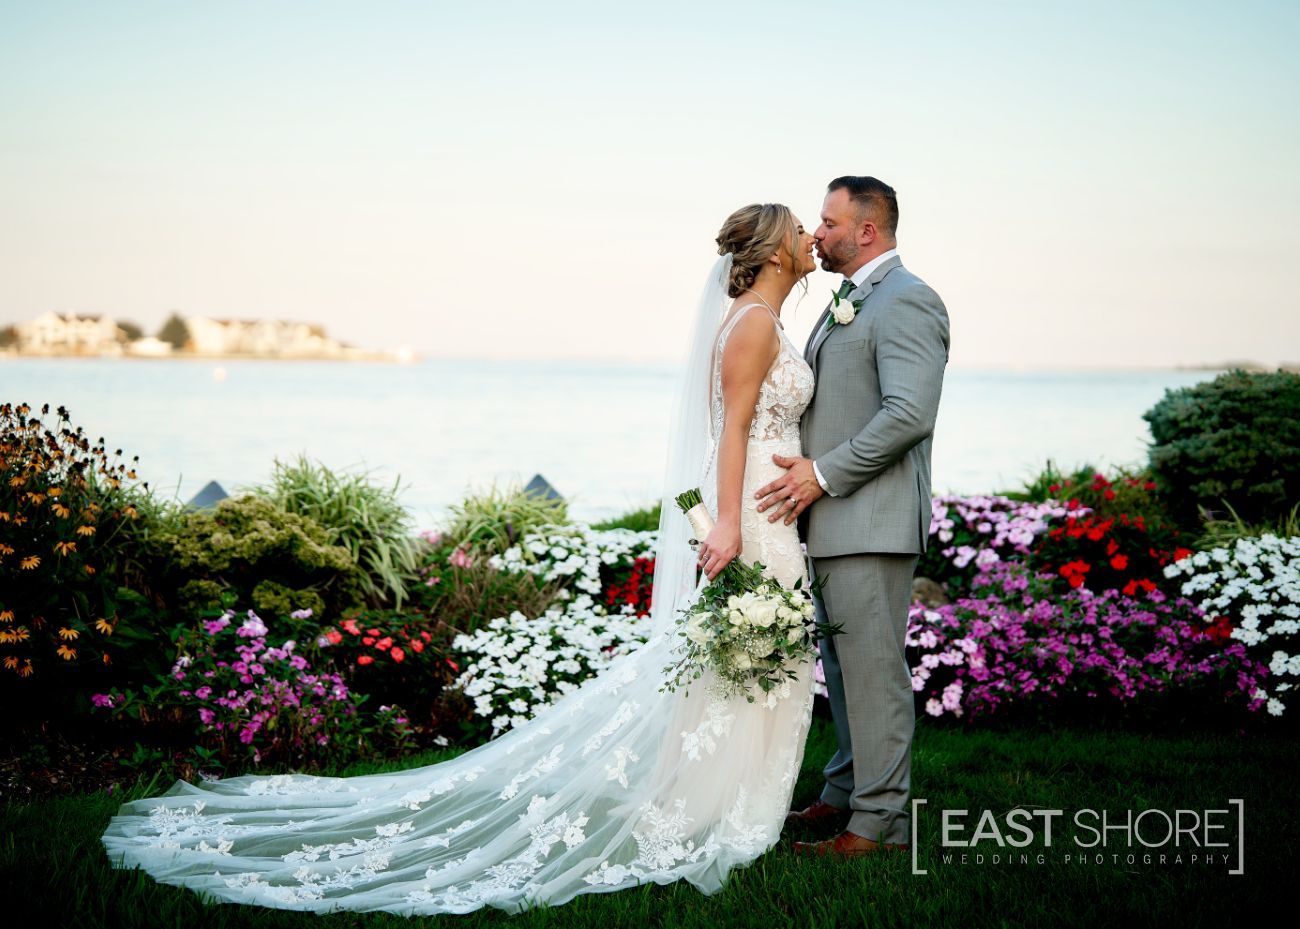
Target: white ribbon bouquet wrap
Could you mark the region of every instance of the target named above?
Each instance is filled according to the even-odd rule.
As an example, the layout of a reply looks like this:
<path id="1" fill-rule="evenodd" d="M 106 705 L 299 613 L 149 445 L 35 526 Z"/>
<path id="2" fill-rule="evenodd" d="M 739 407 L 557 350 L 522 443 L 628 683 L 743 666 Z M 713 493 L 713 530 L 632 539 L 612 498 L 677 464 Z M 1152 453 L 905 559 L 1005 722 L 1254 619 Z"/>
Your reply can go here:
<path id="1" fill-rule="evenodd" d="M 683 641 L 677 652 L 682 658 L 664 669 L 668 678 L 662 690 L 674 690 L 700 679 L 708 669 L 714 673 L 717 694 L 727 697 L 743 695 L 752 703 L 761 691 L 765 706 L 772 707 L 789 692 L 789 681 L 796 676 L 798 665 L 816 658 L 815 643 L 818 636 L 838 633 L 839 628 L 817 623 L 812 598 L 799 581 L 794 588 L 786 588 L 765 573 L 762 563 L 747 564 L 738 558 L 728 563 L 713 581 L 703 584 L 696 600 L 684 609 L 678 625 Z M 695 535 L 694 545 L 707 536 L 716 524 L 696 488 L 679 495 L 675 500 Z"/>

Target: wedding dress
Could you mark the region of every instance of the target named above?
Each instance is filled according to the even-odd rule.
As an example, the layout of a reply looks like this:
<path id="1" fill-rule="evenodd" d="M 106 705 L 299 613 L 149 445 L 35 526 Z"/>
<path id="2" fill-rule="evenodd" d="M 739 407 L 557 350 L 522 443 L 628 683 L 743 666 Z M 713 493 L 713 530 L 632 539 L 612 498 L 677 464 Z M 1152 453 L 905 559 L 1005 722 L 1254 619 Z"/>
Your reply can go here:
<path id="1" fill-rule="evenodd" d="M 812 668 L 805 662 L 771 700 L 717 696 L 709 673 L 684 692 L 661 691 L 678 639 L 674 614 L 698 589 L 681 514 L 665 513 L 660 544 L 665 577 L 657 577 L 651 639 L 527 723 L 453 760 L 405 771 L 345 778 L 299 775 L 245 776 L 194 784 L 178 781 L 164 796 L 125 803 L 102 838 L 115 866 L 142 868 L 160 882 L 191 888 L 216 900 L 312 911 L 379 910 L 408 915 L 466 912 L 488 905 L 512 911 L 540 904 L 559 905 L 581 894 L 684 879 L 706 894 L 720 890 L 730 869 L 748 864 L 777 842 L 800 768 L 813 700 Z M 762 385 L 748 441 L 742 510 L 742 558 L 759 561 L 786 586 L 806 576 L 797 530 L 758 513 L 753 491 L 781 474 L 771 455 L 799 455 L 799 418 L 813 395 L 812 373 L 773 315 L 782 346 Z M 724 323 L 714 301 L 730 267 L 730 255 L 718 264 L 697 332 L 708 332 L 708 344 L 706 454 L 695 458 L 690 486 L 698 484 L 716 514 L 716 440 L 722 421 L 720 358 L 734 323 L 757 306 L 741 308 Z M 677 554 L 678 577 L 669 578 L 671 553 Z"/>

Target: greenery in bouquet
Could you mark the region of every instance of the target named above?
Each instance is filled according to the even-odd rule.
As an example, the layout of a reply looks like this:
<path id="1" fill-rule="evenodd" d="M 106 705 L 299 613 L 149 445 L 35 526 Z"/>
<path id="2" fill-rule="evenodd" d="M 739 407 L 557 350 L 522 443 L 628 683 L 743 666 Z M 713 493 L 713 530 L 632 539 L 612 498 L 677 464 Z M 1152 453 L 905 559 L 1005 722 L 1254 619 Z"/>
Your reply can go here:
<path id="1" fill-rule="evenodd" d="M 1240 538 L 1229 546 L 1189 553 L 1164 569 L 1166 577 L 1180 584 L 1181 595 L 1195 599 L 1206 620 L 1201 629 L 1208 635 L 1242 644 L 1251 656 L 1267 666 L 1272 683 L 1267 689 L 1261 686 L 1253 696 L 1266 700 L 1269 714 L 1281 717 L 1300 672 L 1300 537 L 1282 538 L 1271 534 L 1256 538 Z"/>
<path id="2" fill-rule="evenodd" d="M 841 632 L 839 628 L 817 623 L 813 601 L 799 580 L 791 589 L 765 574 L 764 565 L 735 558 L 701 589 L 695 601 L 684 610 L 678 626 L 682 641 L 674 652 L 681 657 L 664 669 L 667 679 L 661 690 L 671 691 L 687 688 L 710 671 L 716 681 L 712 686 L 723 696 L 745 696 L 749 702 L 755 702 L 757 687 L 769 707 L 788 695 L 797 666 L 817 660 L 816 639 Z M 676 497 L 677 506 L 686 514 L 698 536 L 712 519 L 704 513 L 701 491 L 694 488 Z"/>
<path id="3" fill-rule="evenodd" d="M 352 691 L 339 673 L 328 668 L 315 668 L 297 639 L 277 637 L 255 611 L 226 610 L 209 617 L 177 638 L 175 660 L 169 672 L 156 684 L 140 690 L 114 690 L 93 696 L 93 703 L 114 716 L 186 729 L 206 767 L 218 769 L 273 764 L 299 768 L 403 751 L 410 746 L 410 727 L 404 713 L 396 706 L 379 706 L 372 714 L 361 707 L 368 698 Z M 303 608 L 272 624 L 277 628 L 311 629 L 312 610 Z"/>
<path id="4" fill-rule="evenodd" d="M 346 549 L 359 570 L 356 582 L 370 607 L 389 604 L 399 609 L 409 597 L 409 588 L 415 583 L 425 541 L 412 533 L 410 516 L 400 501 L 400 477 L 389 488 L 373 482 L 367 473 L 338 473 L 301 455 L 295 462 L 275 461 L 271 483 L 256 491 L 286 512 L 309 518 L 325 529 L 331 542 Z"/>

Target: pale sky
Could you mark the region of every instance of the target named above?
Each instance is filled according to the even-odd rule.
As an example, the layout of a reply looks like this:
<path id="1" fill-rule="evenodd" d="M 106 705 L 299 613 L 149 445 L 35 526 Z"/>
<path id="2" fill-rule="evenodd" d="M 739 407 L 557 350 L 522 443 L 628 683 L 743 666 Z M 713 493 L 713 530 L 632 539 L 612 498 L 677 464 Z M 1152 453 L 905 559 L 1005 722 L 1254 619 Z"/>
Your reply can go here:
<path id="1" fill-rule="evenodd" d="M 827 180 L 844 173 L 875 174 L 899 190 L 902 259 L 942 294 L 952 318 L 954 366 L 1153 366 L 1241 359 L 1300 362 L 1300 64 L 1300 3 L 1042 3 L 581 3 L 65 2 L 0 0 L 0 325 L 54 310 L 117 314 L 154 330 L 168 313 L 318 320 L 335 336 L 374 349 L 406 345 L 431 356 L 677 358 L 722 219 L 745 202 L 780 200 L 814 226 Z M 838 279 L 818 271 L 790 329 L 805 332 Z"/>

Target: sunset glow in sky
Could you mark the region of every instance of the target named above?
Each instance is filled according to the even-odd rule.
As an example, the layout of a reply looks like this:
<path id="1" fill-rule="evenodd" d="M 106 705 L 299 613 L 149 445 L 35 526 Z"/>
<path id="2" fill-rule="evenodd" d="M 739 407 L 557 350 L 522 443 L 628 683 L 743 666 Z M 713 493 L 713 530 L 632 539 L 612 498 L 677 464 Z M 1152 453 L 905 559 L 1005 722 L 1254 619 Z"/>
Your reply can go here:
<path id="1" fill-rule="evenodd" d="M 154 330 L 168 313 L 306 319 L 355 344 L 450 356 L 676 358 L 724 216 L 748 201 L 781 200 L 813 226 L 827 180 L 843 173 L 873 173 L 899 189 L 901 257 L 945 298 L 952 320 L 954 366 L 1152 366 L 1240 359 L 1300 362 L 1300 171 L 1299 3 L 645 3 L 77 3 L 0 1 L 0 325 L 66 309 L 123 316 Z M 789 328 L 805 333 L 838 279 L 818 271 Z"/>

